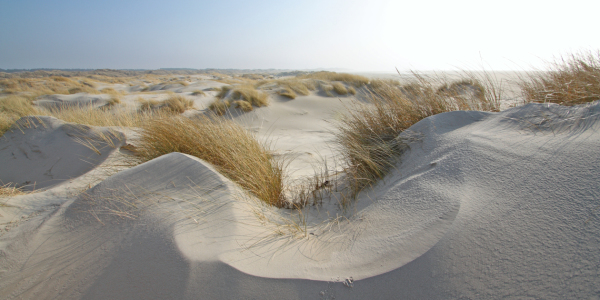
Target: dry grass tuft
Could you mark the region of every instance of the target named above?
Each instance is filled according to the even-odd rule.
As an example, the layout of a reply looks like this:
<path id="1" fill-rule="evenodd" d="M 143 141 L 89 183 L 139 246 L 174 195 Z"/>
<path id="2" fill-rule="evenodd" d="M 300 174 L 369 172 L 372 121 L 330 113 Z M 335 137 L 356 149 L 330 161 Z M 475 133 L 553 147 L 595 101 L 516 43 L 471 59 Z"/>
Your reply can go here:
<path id="1" fill-rule="evenodd" d="M 28 192 L 22 190 L 21 188 L 17 188 L 16 185 L 10 183 L 6 183 L 8 184 L 0 185 L 0 197 L 9 197 L 14 196 L 27 194 Z M 2 203 L 0 203 L 0 206 L 2 206 Z"/>
<path id="2" fill-rule="evenodd" d="M 344 73 L 340 73 L 323 71 L 324 72 L 317 72 L 299 76 L 299 78 L 309 78 L 328 81 L 341 81 L 345 83 L 350 84 L 356 87 L 361 87 L 369 83 L 369 79 L 366 77 L 358 75 Z"/>
<path id="3" fill-rule="evenodd" d="M 226 97 L 230 90 L 234 89 L 233 88 L 232 86 L 222 86 L 219 91 L 219 92 L 216 96 L 217 98 L 222 99 Z"/>
<path id="4" fill-rule="evenodd" d="M 347 88 L 348 92 L 353 95 L 356 95 L 357 92 L 355 88 L 350 86 L 350 87 Z"/>
<path id="5" fill-rule="evenodd" d="M 208 108 L 218 115 L 224 115 L 227 111 L 231 104 L 230 101 L 217 99 L 218 100 L 216 100 L 210 104 Z"/>
<path id="6" fill-rule="evenodd" d="M 233 90 L 232 98 L 238 100 L 244 100 L 250 102 L 254 106 L 260 107 L 268 105 L 267 94 L 263 92 L 256 90 L 253 86 L 249 85 L 243 85 L 241 86 L 236 86 Z"/>
<path id="7" fill-rule="evenodd" d="M 157 108 L 160 104 L 160 102 L 156 100 L 150 99 L 145 99 L 141 97 L 137 97 L 137 102 L 141 103 L 140 108 L 141 111 L 145 112 L 150 111 Z"/>
<path id="8" fill-rule="evenodd" d="M 459 110 L 474 110 L 497 111 L 499 102 L 492 98 L 481 97 L 479 92 L 482 87 L 474 82 L 467 86 L 465 80 L 457 82 L 448 86 L 434 78 L 427 78 L 415 74 L 415 81 L 405 85 L 401 85 L 397 82 L 388 80 L 376 81 L 370 85 L 370 103 L 364 104 L 356 104 L 348 110 L 346 116 L 336 123 L 335 142 L 343 158 L 343 164 L 349 181 L 353 198 L 362 190 L 385 176 L 393 166 L 400 154 L 404 151 L 406 141 L 398 137 L 402 132 L 424 118 L 443 112 Z M 456 90 L 460 89 L 475 89 L 478 93 L 462 93 Z M 447 86 L 439 90 L 440 85 Z"/>
<path id="9" fill-rule="evenodd" d="M 348 94 L 348 90 L 347 89 L 342 83 L 338 82 L 333 82 L 332 85 L 334 91 L 339 95 L 344 95 Z"/>
<path id="10" fill-rule="evenodd" d="M 23 97 L 14 95 L 9 95 L 9 96 L 0 98 L 0 136 L 2 136 L 12 125 L 15 121 L 24 116 L 35 114 L 37 113 L 37 109 L 31 104 L 31 101 Z"/>
<path id="11" fill-rule="evenodd" d="M 245 112 L 248 112 L 253 110 L 253 107 L 251 103 L 247 101 L 243 100 L 238 100 L 233 103 L 236 104 L 236 108 L 240 108 L 241 109 Z"/>
<path id="12" fill-rule="evenodd" d="M 196 96 L 200 95 L 201 96 L 206 96 L 206 93 L 204 91 L 200 90 L 194 90 L 191 94 L 191 95 Z"/>
<path id="13" fill-rule="evenodd" d="M 285 97 L 292 99 L 295 99 L 297 96 L 297 94 L 292 90 L 288 88 L 284 88 L 283 90 L 278 91 L 278 94 Z"/>
<path id="14" fill-rule="evenodd" d="M 524 97 L 527 102 L 554 103 L 567 106 L 581 104 L 594 101 L 600 99 L 600 49 L 597 53 L 589 52 L 582 52 L 561 57 L 553 62 L 549 63 L 549 72 L 543 72 L 540 71 L 531 73 L 519 83 Z"/>
<path id="15" fill-rule="evenodd" d="M 182 113 L 189 109 L 193 108 L 194 104 L 195 103 L 191 100 L 183 96 L 179 95 L 174 95 L 170 97 L 165 101 L 164 100 L 165 108 L 165 109 L 171 112 L 178 113 Z"/>
<path id="16" fill-rule="evenodd" d="M 324 82 L 319 83 L 320 87 L 323 91 L 328 97 L 334 97 L 333 93 L 330 91 L 333 91 L 333 86 Z"/>
<path id="17" fill-rule="evenodd" d="M 269 145 L 262 144 L 256 140 L 253 134 L 231 121 L 222 119 L 203 116 L 194 120 L 178 117 L 151 120 L 144 125 L 140 131 L 141 140 L 137 147 L 137 153 L 145 161 L 173 152 L 179 152 L 195 156 L 208 162 L 215 166 L 220 172 L 263 201 L 277 207 L 282 207 L 286 204 L 283 190 L 283 161 L 273 161 L 270 154 Z"/>

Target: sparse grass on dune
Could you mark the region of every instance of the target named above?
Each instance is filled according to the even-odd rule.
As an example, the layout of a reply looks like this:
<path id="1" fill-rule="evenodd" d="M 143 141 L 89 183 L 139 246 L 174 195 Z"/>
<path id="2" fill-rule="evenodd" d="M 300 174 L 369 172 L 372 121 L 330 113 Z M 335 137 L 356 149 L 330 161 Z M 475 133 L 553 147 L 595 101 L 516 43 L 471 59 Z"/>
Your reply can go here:
<path id="1" fill-rule="evenodd" d="M 189 99 L 184 96 L 178 95 L 174 95 L 170 97 L 164 102 L 166 109 L 172 112 L 178 113 L 182 113 L 187 110 L 194 107 L 193 106 L 194 104 L 192 100 Z"/>
<path id="2" fill-rule="evenodd" d="M 375 82 L 370 85 L 370 104 L 356 104 L 348 110 L 347 114 L 336 125 L 335 142 L 340 153 L 351 189 L 352 196 L 356 196 L 359 192 L 385 176 L 393 166 L 396 160 L 405 148 L 405 141 L 399 138 L 400 133 L 424 118 L 443 112 L 459 110 L 476 110 L 497 111 L 498 107 L 495 99 L 480 97 L 479 93 L 470 93 L 450 92 L 443 89 L 439 92 L 439 82 L 434 79 L 416 75 L 416 80 L 410 84 L 402 85 L 395 81 L 384 80 Z M 446 87 L 451 90 L 458 87 L 467 89 L 466 80 Z M 480 85 L 474 83 L 467 88 L 479 89 Z"/>
<path id="3" fill-rule="evenodd" d="M 236 108 L 239 108 L 246 112 L 252 111 L 253 109 L 253 107 L 250 102 L 243 100 L 238 100 L 233 103 L 236 104 Z"/>
<path id="4" fill-rule="evenodd" d="M 285 88 L 279 91 L 278 92 L 279 95 L 292 99 L 295 99 L 297 96 L 297 94 L 292 90 L 288 88 Z"/>
<path id="5" fill-rule="evenodd" d="M 233 99 L 240 100 L 244 100 L 250 102 L 254 106 L 258 107 L 267 106 L 268 104 L 267 94 L 263 92 L 256 90 L 253 86 L 247 85 L 240 86 L 236 86 L 233 90 L 233 94 L 232 95 Z"/>
<path id="6" fill-rule="evenodd" d="M 324 82 L 320 82 L 319 87 L 320 85 L 321 90 L 329 97 L 333 97 L 334 96 L 332 92 L 330 92 L 334 89 L 332 85 Z"/>
<path id="7" fill-rule="evenodd" d="M 348 94 L 348 90 L 347 89 L 342 83 L 338 82 L 333 82 L 332 85 L 333 89 L 336 93 L 340 95 L 344 95 Z"/>
<path id="8" fill-rule="evenodd" d="M 32 105 L 30 100 L 20 96 L 11 95 L 6 97 L 0 97 L 0 137 L 11 127 L 13 123 L 21 117 L 37 113 L 38 110 Z"/>
<path id="9" fill-rule="evenodd" d="M 204 96 L 207 94 L 204 91 L 200 90 L 194 90 L 191 94 L 191 95 L 196 96 Z"/>
<path id="10" fill-rule="evenodd" d="M 193 108 L 194 103 L 193 100 L 189 99 L 184 96 L 172 94 L 167 100 L 162 102 L 152 99 L 147 100 L 140 97 L 136 100 L 141 103 L 140 108 L 141 112 L 146 112 L 156 110 L 161 110 L 168 113 L 182 113 L 189 109 Z"/>
<path id="11" fill-rule="evenodd" d="M 231 89 L 233 89 L 233 87 L 231 86 L 222 86 L 218 91 L 220 92 L 215 96 L 220 99 L 221 99 L 225 98 Z"/>
<path id="12" fill-rule="evenodd" d="M 369 79 L 366 77 L 358 75 L 344 73 L 340 73 L 323 71 L 324 72 L 315 72 L 297 77 L 301 79 L 305 78 L 309 78 L 322 80 L 329 81 L 341 81 L 352 85 L 356 87 L 361 87 L 369 83 Z"/>
<path id="13" fill-rule="evenodd" d="M 10 197 L 14 196 L 27 194 L 29 192 L 24 191 L 20 188 L 17 188 L 16 185 L 9 183 L 1 185 L 0 186 L 0 197 Z M 0 207 L 4 204 L 0 203 Z"/>
<path id="14" fill-rule="evenodd" d="M 173 152 L 180 152 L 198 157 L 214 165 L 220 172 L 263 201 L 277 207 L 283 207 L 285 203 L 283 188 L 283 161 L 272 160 L 268 145 L 259 143 L 249 131 L 231 121 L 218 118 L 202 116 L 194 120 L 175 116 L 170 118 L 154 119 L 144 124 L 140 132 L 141 140 L 137 147 L 137 153 L 145 161 Z"/>
<path id="15" fill-rule="evenodd" d="M 252 85 L 240 85 L 238 86 L 223 86 L 221 90 L 214 101 L 210 104 L 208 108 L 218 115 L 223 115 L 231 105 L 232 102 L 236 103 L 238 107 L 245 111 L 251 111 L 252 109 L 247 107 L 247 104 L 239 102 L 240 101 L 246 102 L 251 106 L 261 107 L 268 105 L 268 97 L 266 93 L 259 91 Z"/>
<path id="16" fill-rule="evenodd" d="M 217 99 L 210 104 L 208 108 L 218 115 L 224 115 L 227 111 L 227 110 L 231 105 L 230 101 L 225 100 Z"/>
<path id="17" fill-rule="evenodd" d="M 549 67 L 549 72 L 531 72 L 526 78 L 522 78 L 519 84 L 526 102 L 532 102 L 545 103 L 547 102 L 570 106 L 594 101 L 600 99 L 600 49 L 597 53 L 589 52 L 582 52 L 561 57 L 553 62 L 548 63 Z"/>

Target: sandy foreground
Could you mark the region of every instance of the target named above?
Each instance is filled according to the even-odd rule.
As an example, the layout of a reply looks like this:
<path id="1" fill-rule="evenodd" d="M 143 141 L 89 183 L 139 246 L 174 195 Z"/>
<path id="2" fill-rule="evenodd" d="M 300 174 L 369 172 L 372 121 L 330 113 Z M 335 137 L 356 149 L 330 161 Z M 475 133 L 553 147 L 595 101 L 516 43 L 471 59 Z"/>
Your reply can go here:
<path id="1" fill-rule="evenodd" d="M 117 167 L 127 151 L 119 147 L 135 142 L 135 134 L 123 130 L 112 138 L 112 145 L 94 150 L 81 142 L 98 140 L 109 132 L 107 128 L 76 126 L 51 117 L 21 119 L 33 125 L 27 130 L 8 132 L 0 140 L 0 178 L 3 182 L 34 183 L 40 192 L 0 199 L 0 299 L 407 299 L 571 298 L 600 299 L 600 102 L 587 105 L 568 107 L 533 103 L 496 113 L 461 111 L 445 113 L 426 118 L 402 134 L 412 142 L 395 169 L 383 182 L 363 193 L 352 206 L 341 209 L 335 198 L 325 199 L 322 206 L 308 209 L 302 217 L 258 203 L 202 160 L 180 153 L 172 153 L 123 171 Z M 263 137 L 273 138 L 278 154 L 296 157 L 290 166 L 294 178 L 312 174 L 314 163 L 334 162 L 335 151 L 330 148 L 332 123 L 355 98 L 351 96 L 330 98 L 315 93 L 290 100 L 272 94 L 271 106 L 228 116 Z M 56 102 L 75 101 L 102 105 L 103 96 L 78 94 L 43 98 L 37 105 L 53 106 Z M 280 231 L 274 221 L 287 219 L 303 228 L 299 237 Z M 188 94 L 195 89 L 223 85 L 207 79 L 185 87 L 173 87 L 173 91 Z M 194 97 L 196 108 L 206 107 L 214 94 Z M 125 96 L 124 107 L 134 106 L 133 96 Z M 184 114 L 201 113 L 201 108 Z"/>

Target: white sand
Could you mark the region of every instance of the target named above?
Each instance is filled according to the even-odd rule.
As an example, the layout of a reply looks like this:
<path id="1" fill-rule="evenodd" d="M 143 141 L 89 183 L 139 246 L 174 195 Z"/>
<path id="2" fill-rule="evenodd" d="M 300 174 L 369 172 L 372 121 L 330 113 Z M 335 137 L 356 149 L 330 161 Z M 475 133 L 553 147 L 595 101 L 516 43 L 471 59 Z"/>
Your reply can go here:
<path id="1" fill-rule="evenodd" d="M 2 214 L 12 206 L 21 208 L 4 217 L 19 223 L 0 237 L 0 297 L 6 299 L 341 299 L 572 298 L 600 298 L 600 197 L 598 186 L 600 179 L 600 104 L 567 108 L 554 105 L 532 104 L 498 113 L 462 112 L 443 113 L 423 120 L 402 135 L 413 140 L 395 171 L 371 191 L 366 191 L 346 213 L 327 201 L 320 210 L 308 213 L 307 238 L 295 239 L 274 234 L 275 225 L 261 222 L 256 213 L 276 221 L 287 212 L 257 204 L 204 162 L 184 154 L 172 153 L 111 176 L 83 194 L 71 198 L 56 188 L 44 192 L 3 199 Z M 325 98 L 314 95 L 293 100 L 274 99 L 271 106 L 233 118 L 264 136 L 268 134 L 277 139 L 279 152 L 297 152 L 301 162 L 292 165 L 298 173 L 307 174 L 308 152 L 326 151 L 329 121 L 348 99 Z M 58 155 L 50 143 L 38 143 L 41 150 Z M 344 214 L 337 222 L 320 222 L 329 218 Z M 3 170 L 0 175 L 17 172 L 18 166 L 11 166 L 11 173 Z M 12 150 L 0 146 L 0 156 Z M 59 177 L 78 176 L 66 171 Z M 23 138 L 40 132 L 34 130 Z M 70 162 L 76 166 L 77 155 Z"/>

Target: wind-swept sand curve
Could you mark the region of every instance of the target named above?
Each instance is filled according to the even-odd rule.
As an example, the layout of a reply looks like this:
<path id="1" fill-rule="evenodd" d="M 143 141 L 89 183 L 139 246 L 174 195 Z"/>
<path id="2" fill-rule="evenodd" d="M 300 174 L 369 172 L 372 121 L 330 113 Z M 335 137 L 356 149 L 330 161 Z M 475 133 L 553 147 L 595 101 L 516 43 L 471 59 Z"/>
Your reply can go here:
<path id="1" fill-rule="evenodd" d="M 260 223 L 253 212 L 260 211 L 266 216 L 279 214 L 275 209 L 258 206 L 226 179 L 198 159 L 180 153 L 172 153 L 114 175 L 79 197 L 63 204 L 60 209 L 33 219 L 20 227 L 20 235 L 12 239 L 3 238 L 8 245 L 1 260 L 0 293 L 3 298 L 166 299 L 228 298 L 275 299 L 381 299 L 526 298 L 588 298 L 600 295 L 600 209 L 598 183 L 600 179 L 600 103 L 569 108 L 555 105 L 532 104 L 498 113 L 469 112 L 461 111 L 440 114 L 423 120 L 402 134 L 412 142 L 393 173 L 359 199 L 352 217 L 332 227 L 314 226 L 308 238 L 296 240 L 270 235 L 269 226 Z M 11 198 L 12 203 L 28 195 Z"/>

